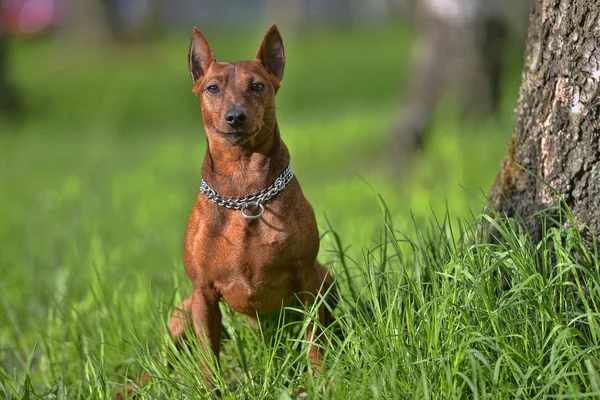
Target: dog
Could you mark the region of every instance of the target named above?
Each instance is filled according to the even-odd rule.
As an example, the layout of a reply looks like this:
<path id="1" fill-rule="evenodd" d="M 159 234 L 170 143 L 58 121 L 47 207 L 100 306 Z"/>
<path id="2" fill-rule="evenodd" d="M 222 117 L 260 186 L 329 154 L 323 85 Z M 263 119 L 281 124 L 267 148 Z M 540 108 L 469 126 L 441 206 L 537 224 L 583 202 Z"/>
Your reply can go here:
<path id="1" fill-rule="evenodd" d="M 273 313 L 298 299 L 308 307 L 320 296 L 329 296 L 331 309 L 336 296 L 333 276 L 317 261 L 320 240 L 314 210 L 305 197 L 290 165 L 290 153 L 281 138 L 276 116 L 275 97 L 282 81 L 285 63 L 284 44 L 275 24 L 268 29 L 253 61 L 216 62 L 214 54 L 203 34 L 195 27 L 193 31 L 189 53 L 189 66 L 195 95 L 199 98 L 207 140 L 207 147 L 201 171 L 202 181 L 188 222 L 184 247 L 184 261 L 186 272 L 194 287 L 192 295 L 176 307 L 169 324 L 170 334 L 177 346 L 186 340 L 186 326 L 192 325 L 203 348 L 219 358 L 222 323 L 219 304 L 222 299 L 234 310 L 247 316 L 251 324 L 256 324 L 255 316 Z M 311 324 L 308 329 L 309 357 L 312 372 L 321 365 L 323 340 L 318 339 L 320 332 L 316 324 Z M 327 327 L 334 319 L 323 302 L 318 311 L 319 324 Z M 214 388 L 205 366 L 206 387 Z"/>

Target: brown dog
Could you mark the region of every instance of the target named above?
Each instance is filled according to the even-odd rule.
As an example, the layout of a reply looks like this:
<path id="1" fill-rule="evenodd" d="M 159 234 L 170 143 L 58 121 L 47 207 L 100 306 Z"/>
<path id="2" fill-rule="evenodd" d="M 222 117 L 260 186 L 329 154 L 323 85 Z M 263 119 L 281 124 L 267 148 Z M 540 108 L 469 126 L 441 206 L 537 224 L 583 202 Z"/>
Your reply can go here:
<path id="1" fill-rule="evenodd" d="M 220 299 L 224 299 L 233 309 L 253 319 L 257 315 L 269 314 L 292 302 L 296 297 L 309 306 L 319 294 L 333 291 L 333 278 L 316 260 L 319 247 L 319 236 L 314 212 L 289 166 L 291 156 L 281 138 L 275 112 L 275 96 L 282 80 L 285 60 L 283 43 L 277 27 L 273 24 L 266 34 L 254 60 L 234 63 L 217 62 L 209 44 L 198 29 L 194 27 L 189 56 L 189 66 L 194 86 L 193 91 L 199 98 L 208 142 L 202 170 L 202 183 L 189 220 L 185 241 L 184 261 L 187 274 L 195 286 L 193 294 L 179 305 L 170 322 L 171 335 L 177 344 L 185 339 L 185 324 L 191 322 L 200 341 L 206 349 L 210 348 L 218 358 L 220 349 L 221 323 Z M 321 361 L 319 345 L 313 344 L 308 351 L 311 362 L 317 368 Z M 328 325 L 332 317 L 324 305 L 318 310 L 321 324 Z M 308 340 L 311 344 L 318 333 L 313 325 L 309 329 Z"/>

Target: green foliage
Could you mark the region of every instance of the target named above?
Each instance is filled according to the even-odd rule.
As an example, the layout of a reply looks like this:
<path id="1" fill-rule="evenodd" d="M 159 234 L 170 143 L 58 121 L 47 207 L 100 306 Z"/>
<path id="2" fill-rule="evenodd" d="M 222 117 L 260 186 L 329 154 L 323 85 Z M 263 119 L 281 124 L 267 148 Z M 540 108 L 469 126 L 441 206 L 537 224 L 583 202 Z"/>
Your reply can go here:
<path id="1" fill-rule="evenodd" d="M 320 257 L 336 274 L 343 298 L 336 312 L 338 324 L 325 332 L 331 344 L 326 356 L 327 372 L 313 379 L 307 371 L 305 330 L 315 311 L 291 308 L 262 320 L 258 331 L 251 330 L 244 319 L 223 306 L 225 328 L 220 367 L 214 377 L 225 398 L 295 398 L 300 387 L 316 398 L 556 398 L 600 396 L 598 348 L 598 252 L 585 246 L 574 229 L 548 229 L 540 243 L 534 243 L 514 221 L 494 222 L 503 242 L 485 245 L 475 234 L 484 197 L 497 171 L 511 132 L 510 111 L 517 91 L 514 82 L 508 84 L 506 106 L 499 121 L 463 122 L 456 119 L 451 95 L 442 105 L 425 149 L 399 172 L 384 157 L 388 130 L 393 121 L 397 91 L 405 80 L 412 41 L 408 32 L 383 27 L 367 31 L 317 32 L 286 40 L 288 66 L 277 106 L 283 138 L 291 149 L 294 168 L 316 212 L 323 237 Z M 174 350 L 165 325 L 174 306 L 192 291 L 182 264 L 182 238 L 196 190 L 204 148 L 200 114 L 189 83 L 185 62 L 189 37 L 185 32 L 148 47 L 107 49 L 108 53 L 73 52 L 52 42 L 19 43 L 15 50 L 15 77 L 27 96 L 28 116 L 20 126 L 1 125 L 0 147 L 0 398 L 92 399 L 113 397 L 126 383 L 150 372 L 150 383 L 139 391 L 143 398 L 197 398 L 206 395 L 200 369 L 202 356 L 214 367 L 214 360 L 201 352 L 196 342 L 181 350 Z M 261 34 L 231 36 L 207 33 L 218 59 L 251 58 Z"/>

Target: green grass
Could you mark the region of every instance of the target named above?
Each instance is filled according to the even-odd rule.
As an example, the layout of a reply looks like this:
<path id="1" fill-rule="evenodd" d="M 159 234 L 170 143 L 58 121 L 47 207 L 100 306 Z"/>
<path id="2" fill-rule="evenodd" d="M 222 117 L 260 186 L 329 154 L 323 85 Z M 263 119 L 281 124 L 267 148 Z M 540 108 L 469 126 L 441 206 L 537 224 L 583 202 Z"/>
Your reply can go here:
<path id="1" fill-rule="evenodd" d="M 288 65 L 277 104 L 283 138 L 291 150 L 294 168 L 315 211 L 323 238 L 319 259 L 336 272 L 345 300 L 336 312 L 344 341 L 327 331 L 332 347 L 326 354 L 327 374 L 313 379 L 306 371 L 305 323 L 273 318 L 263 321 L 258 332 L 250 330 L 243 319 L 223 307 L 228 335 L 223 340 L 220 370 L 215 377 L 225 398 L 295 398 L 295 388 L 303 387 L 315 398 L 557 398 L 598 396 L 598 256 L 584 247 L 574 230 L 548 230 L 542 243 L 534 243 L 513 224 L 500 226 L 506 240 L 500 245 L 482 244 L 471 233 L 498 168 L 512 130 L 510 115 L 518 91 L 518 67 L 510 67 L 503 113 L 498 121 L 466 122 L 456 119 L 451 95 L 441 106 L 427 146 L 398 174 L 384 157 L 387 134 L 415 44 L 406 29 L 383 28 L 308 32 L 286 41 Z M 153 380 L 141 393 L 147 398 L 196 398 L 204 396 L 197 343 L 188 351 L 172 354 L 166 323 L 174 305 L 192 291 L 182 264 L 182 238 L 197 187 L 205 143 L 197 101 L 193 98 L 185 62 L 189 33 L 174 33 L 154 45 L 80 51 L 51 40 L 15 44 L 14 76 L 25 93 L 28 112 L 22 125 L 0 125 L 0 398 L 110 398 L 123 384 L 149 370 Z M 240 35 L 205 32 L 219 59 L 230 60 L 252 57 L 263 32 Z M 286 310 L 286 314 L 300 313 L 311 319 L 311 310 Z M 163 363 L 167 355 L 175 370 L 170 373 Z M 503 290 L 500 275 L 513 284 Z"/>

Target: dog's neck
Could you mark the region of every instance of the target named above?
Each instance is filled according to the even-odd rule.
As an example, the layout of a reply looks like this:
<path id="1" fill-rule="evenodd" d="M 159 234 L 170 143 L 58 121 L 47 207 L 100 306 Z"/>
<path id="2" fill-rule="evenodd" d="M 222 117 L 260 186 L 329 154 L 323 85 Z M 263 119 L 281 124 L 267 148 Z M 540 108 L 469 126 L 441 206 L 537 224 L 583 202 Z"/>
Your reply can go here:
<path id="1" fill-rule="evenodd" d="M 204 180 L 221 196 L 232 197 L 249 195 L 259 191 L 271 185 L 284 170 L 289 163 L 290 159 L 288 149 L 282 141 L 277 123 L 276 122 L 274 128 L 262 128 L 266 130 L 257 134 L 256 142 L 252 145 L 232 146 L 220 141 L 208 139 L 206 152 L 201 172 Z"/>

